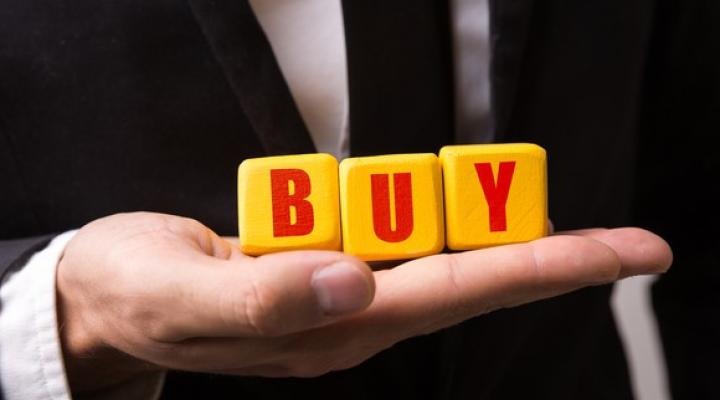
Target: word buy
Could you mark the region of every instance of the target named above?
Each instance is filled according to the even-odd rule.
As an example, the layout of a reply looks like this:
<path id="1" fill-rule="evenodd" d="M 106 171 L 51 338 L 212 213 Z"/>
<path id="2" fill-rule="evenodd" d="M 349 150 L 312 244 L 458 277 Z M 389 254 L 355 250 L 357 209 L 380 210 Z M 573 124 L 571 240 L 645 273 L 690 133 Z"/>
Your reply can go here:
<path id="1" fill-rule="evenodd" d="M 240 164 L 238 172 L 239 233 L 241 250 L 248 255 L 259 255 L 272 252 L 305 249 L 342 250 L 367 261 L 413 258 L 438 253 L 446 246 L 452 250 L 465 250 L 531 240 L 547 235 L 546 151 L 535 144 L 450 145 L 442 148 L 439 154 L 410 154 L 349 158 L 339 163 L 329 154 L 311 154 L 247 159 Z"/>

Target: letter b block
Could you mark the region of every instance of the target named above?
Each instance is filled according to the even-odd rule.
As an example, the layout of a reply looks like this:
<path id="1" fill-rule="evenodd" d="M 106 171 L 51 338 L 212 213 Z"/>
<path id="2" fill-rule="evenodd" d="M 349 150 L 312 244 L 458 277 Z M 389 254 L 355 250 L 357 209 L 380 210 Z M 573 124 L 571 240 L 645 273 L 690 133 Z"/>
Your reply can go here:
<path id="1" fill-rule="evenodd" d="M 465 250 L 495 245 L 529 241 L 547 235 L 546 152 L 541 147 L 531 144 L 493 144 L 489 145 L 473 145 L 447 146 L 441 149 L 440 158 L 442 164 L 444 180 L 445 210 L 448 248 L 455 250 Z"/>
<path id="2" fill-rule="evenodd" d="M 271 252 L 304 249 L 341 250 L 339 215 L 338 164 L 334 157 L 327 154 L 308 154 L 302 155 L 271 157 L 248 159 L 241 163 L 238 170 L 238 198 L 240 247 L 244 254 L 259 255 Z"/>
<path id="3" fill-rule="evenodd" d="M 439 252 L 444 247 L 444 235 L 441 174 L 438 158 L 433 154 L 410 154 L 345 159 L 340 165 L 341 208 L 344 251 L 367 261 L 413 258 Z"/>

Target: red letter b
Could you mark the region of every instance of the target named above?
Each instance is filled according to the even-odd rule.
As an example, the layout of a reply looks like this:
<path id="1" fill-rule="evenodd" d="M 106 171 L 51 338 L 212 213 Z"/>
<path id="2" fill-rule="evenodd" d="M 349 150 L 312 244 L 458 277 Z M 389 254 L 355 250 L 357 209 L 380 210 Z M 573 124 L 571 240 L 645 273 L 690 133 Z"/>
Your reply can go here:
<path id="1" fill-rule="evenodd" d="M 273 237 L 300 236 L 310 234 L 314 227 L 314 214 L 312 204 L 306 198 L 311 194 L 311 185 L 309 175 L 301 169 L 275 169 L 270 171 L 271 177 L 272 210 L 273 216 Z M 296 220 L 293 224 L 291 220 L 291 209 L 295 210 Z M 292 182 L 294 189 L 291 193 L 290 182 Z"/>

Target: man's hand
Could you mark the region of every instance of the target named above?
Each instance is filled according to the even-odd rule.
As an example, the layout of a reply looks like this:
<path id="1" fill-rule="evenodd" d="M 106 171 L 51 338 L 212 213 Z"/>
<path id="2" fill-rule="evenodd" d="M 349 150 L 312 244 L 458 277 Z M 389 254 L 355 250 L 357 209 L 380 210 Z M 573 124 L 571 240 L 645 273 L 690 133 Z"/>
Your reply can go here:
<path id="1" fill-rule="evenodd" d="M 336 252 L 306 251 L 280 253 L 253 258 L 241 254 L 238 249 L 196 221 L 168 215 L 136 213 L 105 217 L 82 228 L 69 244 L 59 265 L 57 278 L 62 342 L 71 385 L 74 391 L 90 390 L 119 382 L 145 371 L 168 368 L 206 372 L 268 376 L 314 376 L 355 365 L 403 339 L 441 329 L 477 315 L 565 293 L 582 287 L 604 284 L 627 276 L 665 272 L 673 257 L 667 244 L 654 234 L 637 228 L 587 230 L 567 232 L 527 243 L 416 259 L 389 270 L 372 272 L 367 265 L 350 256 Z"/>

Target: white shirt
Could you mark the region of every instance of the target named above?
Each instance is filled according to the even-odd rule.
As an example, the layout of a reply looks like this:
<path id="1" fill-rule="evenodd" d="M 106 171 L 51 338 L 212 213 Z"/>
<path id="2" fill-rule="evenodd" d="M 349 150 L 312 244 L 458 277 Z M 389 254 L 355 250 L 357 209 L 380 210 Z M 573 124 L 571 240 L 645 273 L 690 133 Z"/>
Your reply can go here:
<path id="1" fill-rule="evenodd" d="M 326 152 L 342 158 L 349 154 L 347 70 L 341 0 L 249 0 L 269 40 L 295 102 L 319 152 Z M 63 362 L 58 332 L 55 298 L 55 276 L 57 263 L 67 242 L 71 239 L 74 231 L 55 238 L 47 248 L 35 254 L 22 270 L 7 275 L 0 287 L 0 383 L 5 400 L 65 400 L 70 398 Z M 489 111 L 489 93 L 485 68 L 467 68 L 474 63 L 488 65 L 487 0 L 455 0 L 453 11 L 456 18 L 465 14 L 460 10 L 472 10 L 482 29 L 478 29 L 467 21 L 455 28 L 456 49 L 467 49 L 466 60 L 456 71 L 462 74 L 461 85 L 483 92 L 475 96 L 468 96 L 465 89 L 459 106 L 464 111 L 458 118 L 471 115 L 468 121 L 480 121 Z M 137 379 L 92 397 L 99 399 L 151 399 L 159 397 L 163 376 L 152 375 Z M 488 131 L 477 125 L 476 129 L 464 122 L 463 142 L 489 142 Z"/>
<path id="2" fill-rule="evenodd" d="M 340 0 L 249 0 L 251 5 L 272 46 L 274 54 L 304 121 L 311 135 L 318 152 L 329 153 L 341 158 L 348 156 L 348 90 L 344 26 Z"/>

